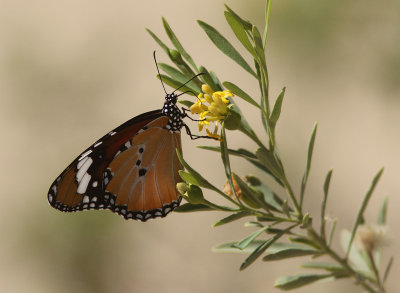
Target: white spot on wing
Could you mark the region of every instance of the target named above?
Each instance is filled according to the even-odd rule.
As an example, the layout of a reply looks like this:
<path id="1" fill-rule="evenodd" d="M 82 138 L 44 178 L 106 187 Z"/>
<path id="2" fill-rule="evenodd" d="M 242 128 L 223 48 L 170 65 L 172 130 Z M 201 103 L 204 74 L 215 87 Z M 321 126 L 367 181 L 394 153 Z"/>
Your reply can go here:
<path id="1" fill-rule="evenodd" d="M 100 141 L 98 142 L 93 146 L 96 147 L 102 144 L 104 142 Z"/>
<path id="2" fill-rule="evenodd" d="M 48 194 L 48 201 L 51 202 L 53 201 L 53 198 L 51 194 Z"/>
<path id="3" fill-rule="evenodd" d="M 79 185 L 77 189 L 77 193 L 80 194 L 84 194 L 86 192 L 87 188 L 88 185 L 91 178 L 91 177 L 92 176 L 87 173 L 85 173 L 82 179 L 79 184 Z"/>
<path id="4" fill-rule="evenodd" d="M 92 183 L 92 187 L 97 187 L 98 183 L 99 182 L 95 181 Z"/>
<path id="5" fill-rule="evenodd" d="M 79 162 L 81 160 L 91 153 L 92 153 L 92 150 L 89 150 L 87 151 L 81 155 L 79 159 L 78 158 Z"/>
<path id="6" fill-rule="evenodd" d="M 93 161 L 92 159 L 88 157 L 88 158 L 83 164 L 79 170 L 76 175 L 76 180 L 80 183 L 84 175 L 90 175 L 86 173 Z"/>
<path id="7" fill-rule="evenodd" d="M 89 198 L 86 194 L 83 198 L 83 203 L 88 203 L 89 202 Z"/>
<path id="8" fill-rule="evenodd" d="M 80 169 L 85 162 L 87 161 L 88 157 L 83 158 L 85 159 L 80 160 L 78 164 L 77 165 L 77 169 Z"/>

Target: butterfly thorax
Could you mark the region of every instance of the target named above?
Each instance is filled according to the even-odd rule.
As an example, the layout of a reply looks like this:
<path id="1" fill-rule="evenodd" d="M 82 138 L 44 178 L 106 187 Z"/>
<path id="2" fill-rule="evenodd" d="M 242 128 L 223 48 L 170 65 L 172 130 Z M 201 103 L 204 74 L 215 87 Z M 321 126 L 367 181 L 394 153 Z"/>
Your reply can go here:
<path id="1" fill-rule="evenodd" d="M 161 111 L 164 115 L 168 116 L 169 120 L 167 125 L 166 127 L 172 132 L 179 132 L 184 125 L 184 123 L 182 119 L 182 113 L 176 104 L 177 100 L 177 96 L 173 93 L 174 94 L 168 94 L 166 95 L 164 105 Z"/>

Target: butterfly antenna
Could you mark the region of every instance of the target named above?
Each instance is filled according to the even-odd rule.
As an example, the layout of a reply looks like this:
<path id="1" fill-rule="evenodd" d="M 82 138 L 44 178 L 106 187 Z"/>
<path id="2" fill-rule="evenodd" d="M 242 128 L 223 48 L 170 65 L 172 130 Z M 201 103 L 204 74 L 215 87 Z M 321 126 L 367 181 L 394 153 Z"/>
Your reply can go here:
<path id="1" fill-rule="evenodd" d="M 154 59 L 155 63 L 158 73 L 158 75 L 160 79 L 162 86 L 166 94 L 168 94 L 166 90 L 163 82 L 162 79 L 159 69 L 156 58 L 156 51 L 154 51 L 153 54 Z"/>
<path id="2" fill-rule="evenodd" d="M 172 94 L 176 91 L 178 90 L 194 79 L 201 75 L 203 75 L 206 73 L 199 73 L 197 74 L 191 78 L 186 82 L 172 92 Z"/>

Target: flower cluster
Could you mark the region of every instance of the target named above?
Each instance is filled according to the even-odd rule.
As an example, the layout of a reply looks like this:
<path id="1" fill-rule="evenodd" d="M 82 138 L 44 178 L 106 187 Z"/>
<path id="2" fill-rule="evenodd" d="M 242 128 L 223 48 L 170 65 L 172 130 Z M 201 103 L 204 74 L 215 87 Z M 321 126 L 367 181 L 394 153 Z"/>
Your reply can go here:
<path id="1" fill-rule="evenodd" d="M 226 117 L 228 113 L 228 109 L 229 101 L 228 97 L 232 97 L 233 95 L 229 90 L 221 91 L 214 92 L 209 85 L 203 83 L 202 88 L 202 92 L 198 96 L 197 102 L 190 107 L 191 114 L 200 114 L 200 120 L 198 123 L 199 131 L 202 131 L 204 126 L 209 126 L 211 121 L 215 123 L 215 127 L 212 132 L 206 127 L 207 136 L 216 138 L 220 140 L 220 136 L 218 133 L 218 123 L 221 123 Z"/>

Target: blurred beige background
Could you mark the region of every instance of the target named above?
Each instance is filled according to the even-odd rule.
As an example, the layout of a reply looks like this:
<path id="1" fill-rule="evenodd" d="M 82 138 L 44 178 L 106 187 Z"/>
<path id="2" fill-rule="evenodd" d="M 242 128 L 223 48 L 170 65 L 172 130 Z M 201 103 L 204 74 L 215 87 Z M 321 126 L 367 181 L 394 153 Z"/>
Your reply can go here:
<path id="1" fill-rule="evenodd" d="M 257 262 L 242 273 L 238 271 L 243 255 L 215 254 L 209 248 L 223 241 L 240 239 L 251 231 L 238 223 L 211 229 L 211 224 L 223 215 L 218 213 L 172 214 L 164 219 L 142 223 L 125 220 L 107 211 L 63 214 L 47 205 L 47 191 L 54 178 L 85 148 L 108 131 L 139 113 L 160 108 L 163 102 L 163 91 L 157 79 L 151 52 L 157 48 L 159 61 L 168 62 L 167 58 L 144 29 L 148 26 L 166 42 L 160 16 L 165 16 L 187 49 L 198 63 L 216 71 L 221 79 L 232 81 L 256 96 L 258 86 L 246 73 L 218 51 L 194 21 L 201 18 L 233 40 L 233 36 L 223 17 L 223 0 L 186 1 L 138 1 L 40 0 L 36 1 L 0 0 L 0 82 L 1 178 L 2 186 L 0 259 L 0 292 L 279 292 L 271 287 L 278 276 L 300 273 L 298 266 L 304 259 L 272 263 Z M 351 227 L 360 204 L 372 178 L 381 166 L 385 166 L 384 174 L 366 212 L 367 220 L 374 221 L 383 196 L 389 195 L 389 222 L 393 244 L 386 250 L 384 262 L 392 255 L 396 256 L 387 292 L 397 292 L 400 288 L 396 279 L 399 274 L 397 237 L 400 221 L 399 207 L 400 175 L 400 25 L 398 1 L 348 1 L 295 0 L 273 2 L 268 51 L 272 97 L 276 96 L 283 86 L 288 86 L 278 131 L 281 154 L 293 185 L 298 192 L 305 164 L 308 140 L 314 121 L 320 122 L 305 204 L 307 210 L 315 214 L 317 225 L 324 177 L 330 168 L 334 168 L 328 210 L 329 216 L 339 218 L 338 230 Z M 183 134 L 185 159 L 220 187 L 225 181 L 218 155 L 196 150 L 195 145 L 212 142 L 192 142 Z M 244 17 L 262 26 L 264 2 L 231 0 L 226 3 Z M 315 284 L 298 292 L 362 292 L 348 280 Z M 250 172 L 258 174 L 251 166 L 233 159 L 234 170 L 242 176 Z M 241 103 L 252 125 L 261 132 L 259 117 L 253 114 L 254 109 Z M 254 145 L 232 134 L 229 141 L 233 147 L 244 146 L 254 150 Z M 208 192 L 207 197 L 213 199 L 216 195 Z"/>

